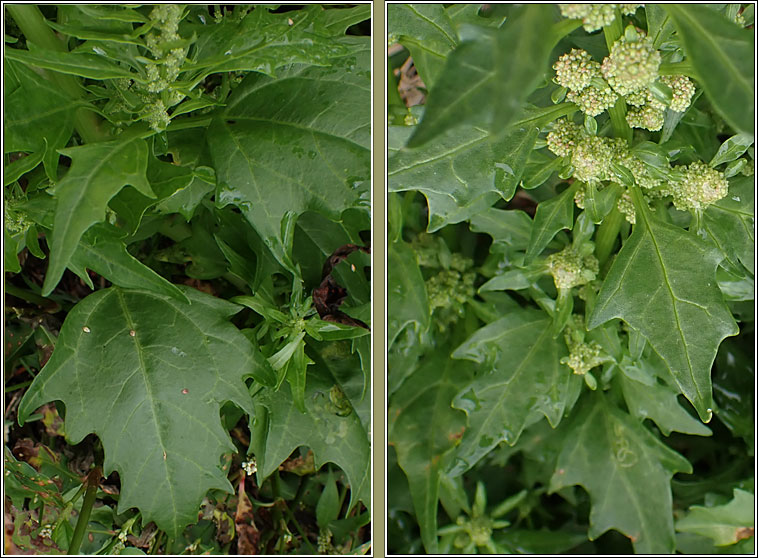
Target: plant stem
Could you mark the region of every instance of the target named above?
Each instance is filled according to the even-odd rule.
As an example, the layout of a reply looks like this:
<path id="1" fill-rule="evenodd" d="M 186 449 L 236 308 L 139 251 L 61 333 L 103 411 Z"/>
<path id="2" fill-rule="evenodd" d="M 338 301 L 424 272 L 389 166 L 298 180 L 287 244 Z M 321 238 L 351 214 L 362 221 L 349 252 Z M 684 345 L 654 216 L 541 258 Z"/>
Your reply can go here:
<path id="1" fill-rule="evenodd" d="M 67 52 L 66 45 L 57 37 L 49 26 L 45 23 L 45 19 L 37 6 L 29 4 L 17 5 L 8 4 L 7 8 L 10 14 L 23 33 L 27 40 L 43 48 L 61 52 Z M 74 125 L 81 138 L 87 143 L 108 140 L 107 134 L 102 130 L 101 121 L 97 114 L 86 108 L 80 108 L 75 111 L 74 120 Z M 72 76 L 53 72 L 47 75 L 55 83 L 67 94 L 74 99 L 81 98 L 83 93 L 77 79 Z"/>
<path id="2" fill-rule="evenodd" d="M 623 32 L 622 16 L 618 7 L 616 10 L 616 16 L 614 20 L 610 25 L 603 27 L 604 36 L 609 53 L 612 46 L 621 36 Z"/>
<path id="3" fill-rule="evenodd" d="M 610 254 L 624 218 L 615 206 L 606 217 L 598 228 L 596 236 L 596 255 L 601 266 L 607 261 Z"/>
<path id="4" fill-rule="evenodd" d="M 94 502 L 96 498 L 101 472 L 98 466 L 89 473 L 86 482 L 88 486 L 85 495 L 68 551 L 68 555 L 73 555 L 78 554 L 89 520 Z"/>
<path id="5" fill-rule="evenodd" d="M 625 139 L 628 145 L 631 145 L 632 139 L 632 131 L 626 120 L 626 103 L 623 97 L 619 97 L 615 105 L 608 110 L 613 129 L 616 136 Z"/>
<path id="6" fill-rule="evenodd" d="M 689 77 L 695 77 L 693 68 L 689 61 L 680 61 L 682 62 L 670 63 L 664 63 L 660 65 L 658 71 L 659 75 L 685 75 Z"/>
<path id="7" fill-rule="evenodd" d="M 207 127 L 213 118 L 206 116 L 198 116 L 196 117 L 190 117 L 172 121 L 167 128 L 167 131 L 175 131 L 192 128 L 203 127 Z"/>

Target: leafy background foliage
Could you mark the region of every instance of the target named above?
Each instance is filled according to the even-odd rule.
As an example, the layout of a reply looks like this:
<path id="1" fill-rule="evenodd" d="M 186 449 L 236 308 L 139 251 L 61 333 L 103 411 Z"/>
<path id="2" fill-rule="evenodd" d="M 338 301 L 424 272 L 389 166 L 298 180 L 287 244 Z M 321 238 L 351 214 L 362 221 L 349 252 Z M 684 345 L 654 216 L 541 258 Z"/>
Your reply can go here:
<path id="1" fill-rule="evenodd" d="M 323 262 L 343 244 L 365 245 L 369 240 L 370 120 L 369 6 L 181 6 L 9 6 L 6 19 L 5 80 L 5 175 L 6 364 L 6 534 L 16 551 L 166 553 L 365 552 L 369 549 L 370 455 L 369 330 L 320 319 L 310 294 L 321 283 Z M 369 255 L 358 251 L 334 267 L 332 278 L 346 290 L 341 312 L 370 323 Z"/>
<path id="2" fill-rule="evenodd" d="M 579 183 L 566 161 L 543 148 L 552 122 L 568 115 L 589 134 L 627 138 L 634 153 L 658 170 L 702 160 L 723 172 L 729 165 L 753 165 L 754 73 L 753 7 L 749 5 L 647 5 L 591 34 L 581 28 L 581 21 L 562 18 L 557 6 L 391 4 L 388 8 L 389 112 L 388 380 L 389 408 L 388 516 L 391 553 L 749 553 L 754 551 L 754 342 L 754 177 L 729 172 L 729 194 L 698 215 L 674 209 L 665 199 L 649 204 L 621 170 L 604 189 Z M 564 100 L 550 68 L 562 53 L 581 47 L 600 62 L 628 23 L 647 32 L 668 63 L 685 68 L 696 84 L 696 100 L 683 115 L 668 109 L 661 132 L 632 131 L 615 110 L 580 122 L 577 106 Z M 600 260 L 596 279 L 578 289 L 558 289 L 549 274 L 555 253 L 585 247 Z M 575 342 L 599 350 L 584 380 L 569 367 Z M 625 223 L 614 205 L 626 188 L 636 209 L 636 224 Z M 585 195 L 583 212 L 573 202 L 580 187 Z"/>

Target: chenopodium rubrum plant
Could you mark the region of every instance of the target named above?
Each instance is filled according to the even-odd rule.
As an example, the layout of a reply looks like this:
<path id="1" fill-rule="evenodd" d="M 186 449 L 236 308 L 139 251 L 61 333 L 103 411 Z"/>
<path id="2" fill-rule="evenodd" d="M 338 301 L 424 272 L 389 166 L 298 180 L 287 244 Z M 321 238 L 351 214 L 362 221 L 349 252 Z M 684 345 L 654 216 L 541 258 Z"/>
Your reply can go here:
<path id="1" fill-rule="evenodd" d="M 409 106 L 390 94 L 389 167 L 389 504 L 390 540 L 397 552 L 565 552 L 637 553 L 709 552 L 717 545 L 734 544 L 743 551 L 752 548 L 752 521 L 743 492 L 752 492 L 753 427 L 751 413 L 754 250 L 753 49 L 752 6 L 563 4 L 556 6 L 390 5 L 387 20 L 392 44 L 390 64 L 408 87 L 409 56 L 428 95 L 423 106 Z M 479 501 L 507 502 L 525 490 L 527 494 L 495 520 L 480 509 L 470 520 L 461 515 L 475 486 Z M 712 525 L 698 524 L 702 504 L 712 511 Z M 715 524 L 729 526 L 728 542 L 715 536 Z"/>
<path id="2" fill-rule="evenodd" d="M 301 445 L 313 450 L 316 468 L 328 460 L 339 465 L 351 490 L 348 509 L 369 501 L 368 303 L 367 256 L 360 251 L 329 273 L 340 290 L 341 315 L 352 314 L 356 325 L 321 320 L 308 293 L 322 281 L 322 265 L 341 245 L 364 246 L 360 233 L 369 230 L 370 131 L 369 37 L 346 34 L 347 28 L 370 18 L 370 6 L 330 9 L 315 5 L 278 14 L 271 6 L 235 6 L 229 9 L 164 4 L 152 6 L 9 6 L 5 56 L 5 149 L 11 162 L 5 166 L 5 270 L 26 279 L 33 296 L 65 300 L 68 311 L 53 354 L 20 401 L 17 418 L 22 425 L 44 403 L 58 399 L 65 404 L 65 430 L 71 444 L 94 432 L 103 443 L 105 475 L 117 470 L 122 484 L 118 509 L 139 508 L 144 523 L 153 520 L 172 540 L 197 519 L 201 500 L 212 489 L 233 491 L 220 457 L 238 452 L 227 431 L 242 415 L 228 410 L 234 406 L 248 415 L 259 485 Z M 67 268 L 95 290 L 90 271 L 102 276 L 101 288 L 71 307 L 65 282 L 55 291 Z M 27 275 L 30 255 L 50 260 L 41 289 Z M 45 238 L 50 255 L 39 244 Z"/>

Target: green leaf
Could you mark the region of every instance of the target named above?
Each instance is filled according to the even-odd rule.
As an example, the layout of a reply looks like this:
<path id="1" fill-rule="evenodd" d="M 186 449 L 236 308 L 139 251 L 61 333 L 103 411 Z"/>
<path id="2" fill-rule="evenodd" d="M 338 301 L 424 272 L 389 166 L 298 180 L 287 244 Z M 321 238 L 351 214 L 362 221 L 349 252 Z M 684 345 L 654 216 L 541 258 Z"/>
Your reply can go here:
<path id="1" fill-rule="evenodd" d="M 670 481 L 674 472 L 690 473 L 692 469 L 688 461 L 665 445 L 633 418 L 607 402 L 605 393 L 593 393 L 577 406 L 579 412 L 565 425 L 563 446 L 550 482 L 550 493 L 574 485 L 582 485 L 591 497 L 589 539 L 594 540 L 609 529 L 616 529 L 631 539 L 636 553 L 647 554 L 673 553 L 675 544 Z"/>
<path id="2" fill-rule="evenodd" d="M 387 27 L 393 37 L 397 37 L 398 41 L 409 50 L 418 73 L 428 88 L 434 84 L 444 67 L 447 56 L 457 44 L 457 32 L 443 4 L 387 4 Z"/>
<path id="3" fill-rule="evenodd" d="M 290 219 L 310 209 L 337 221 L 345 209 L 367 205 L 370 173 L 370 147 L 369 74 L 363 70 L 368 64 L 368 48 L 359 52 L 335 61 L 336 68 L 321 68 L 296 65 L 282 71 L 276 79 L 252 73 L 235 89 L 224 112 L 211 123 L 207 136 L 218 182 L 217 204 L 223 206 L 231 203 L 238 206 L 275 256 L 289 271 L 296 272 L 285 242 L 283 225 Z"/>
<path id="4" fill-rule="evenodd" d="M 721 258 L 715 249 L 693 234 L 654 218 L 645 203 L 639 190 L 635 188 L 631 191 L 637 210 L 637 224 L 613 262 L 599 293 L 587 325 L 589 330 L 613 318 L 620 318 L 644 335 L 650 344 L 666 363 L 682 393 L 692 402 L 702 420 L 709 422 L 713 407 L 710 371 L 719 345 L 724 338 L 738 332 L 737 325 L 724 302 L 715 280 L 715 270 Z"/>
<path id="5" fill-rule="evenodd" d="M 130 23 L 133 22 L 146 23 L 148 18 L 135 10 L 124 6 L 110 5 L 78 5 L 77 8 L 86 15 L 94 19 L 126 22 Z"/>
<path id="6" fill-rule="evenodd" d="M 197 167 L 194 170 L 189 183 L 181 187 L 181 185 L 170 194 L 159 201 L 155 206 L 156 212 L 169 214 L 174 213 L 179 213 L 188 221 L 190 221 L 199 205 L 206 196 L 215 189 L 215 171 L 207 167 Z"/>
<path id="7" fill-rule="evenodd" d="M 140 27 L 129 32 L 120 33 L 114 31 L 90 28 L 80 25 L 60 24 L 47 20 L 44 22 L 52 28 L 62 34 L 77 38 L 82 40 L 109 41 L 119 44 L 128 44 L 140 46 L 144 46 L 144 42 L 139 37 L 146 33 L 147 29 Z M 128 29 L 132 29 L 129 24 Z"/>
<path id="8" fill-rule="evenodd" d="M 730 181 L 729 192 L 726 197 L 709 206 L 704 213 L 703 223 L 705 231 L 724 257 L 725 261 L 722 265 L 728 263 L 733 271 L 740 268 L 738 260 L 750 273 L 754 273 L 754 249 L 755 245 L 754 230 L 754 182 L 752 177 L 736 177 Z"/>
<path id="9" fill-rule="evenodd" d="M 470 220 L 470 227 L 473 232 L 484 233 L 490 235 L 495 243 L 502 243 L 515 250 L 524 251 L 528 248 L 532 225 L 532 219 L 525 212 L 518 210 L 504 210 L 493 208 L 489 208 L 484 211 L 472 216 Z"/>
<path id="10" fill-rule="evenodd" d="M 5 54 L 6 58 L 31 66 L 96 80 L 126 78 L 141 82 L 145 81 L 137 74 L 133 73 L 127 68 L 118 65 L 99 55 L 85 53 L 59 52 L 36 47 L 33 51 L 5 48 Z"/>
<path id="11" fill-rule="evenodd" d="M 526 255 L 528 261 L 541 254 L 556 234 L 563 229 L 572 229 L 574 221 L 574 195 L 579 183 L 575 183 L 560 194 L 541 203 L 537 207 L 533 224 L 531 230 L 529 245 Z"/>
<path id="12" fill-rule="evenodd" d="M 729 138 L 722 143 L 713 159 L 710 162 L 708 166 L 715 167 L 721 164 L 733 161 L 740 157 L 754 142 L 753 134 L 743 133 L 739 133 Z"/>
<path id="13" fill-rule="evenodd" d="M 388 314 L 387 331 L 387 346 L 391 347 L 400 332 L 411 323 L 417 331 L 425 331 L 429 328 L 431 321 L 431 314 L 424 279 L 419 268 L 416 255 L 407 243 L 400 241 L 389 244 L 387 262 L 388 275 L 387 279 L 389 292 L 391 293 L 392 307 Z"/>
<path id="14" fill-rule="evenodd" d="M 686 54 L 696 73 L 698 79 L 715 108 L 736 131 L 752 133 L 755 119 L 754 64 L 755 46 L 753 30 L 743 29 L 720 14 L 716 13 L 704 6 L 696 5 L 666 4 L 665 8 L 675 25 Z"/>
<path id="15" fill-rule="evenodd" d="M 615 206 L 618 199 L 621 194 L 622 188 L 616 183 L 612 183 L 598 191 L 595 184 L 585 184 L 585 193 L 584 204 L 587 215 L 593 223 L 600 223 L 610 212 Z"/>
<path id="16" fill-rule="evenodd" d="M 449 359 L 446 351 L 438 350 L 419 366 L 403 384 L 404 389 L 394 395 L 389 407 L 388 441 L 395 449 L 399 464 L 407 477 L 414 508 L 424 546 L 428 554 L 435 554 L 437 550 L 437 517 L 440 474 L 445 469 L 453 448 L 466 427 L 465 414 L 451 407 L 450 402 L 454 396 L 473 375 L 473 366 L 469 363 Z"/>
<path id="17" fill-rule="evenodd" d="M 755 497 L 752 493 L 738 489 L 734 489 L 734 497 L 729 503 L 719 506 L 708 507 L 692 506 L 686 516 L 676 521 L 676 531 L 698 534 L 712 539 L 716 546 L 722 546 L 734 544 L 741 540 L 753 536 L 755 501 Z"/>
<path id="18" fill-rule="evenodd" d="M 578 394 L 582 382 L 559 360 L 568 354 L 564 341 L 553 337 L 550 319 L 542 312 L 522 308 L 480 329 L 453 352 L 453 358 L 472 360 L 478 364 L 479 375 L 453 398 L 453 407 L 463 410 L 468 414 L 468 425 L 455 454 L 455 462 L 451 468 L 451 474 L 458 475 L 469 469 L 502 440 L 513 446 L 534 415 L 544 415 L 554 429 L 560 422 L 562 417 Z"/>
<path id="19" fill-rule="evenodd" d="M 711 430 L 705 426 L 680 406 L 677 400 L 677 393 L 668 387 L 658 383 L 647 385 L 630 378 L 622 373 L 621 381 L 624 397 L 630 413 L 641 419 L 649 418 L 654 421 L 663 434 L 667 436 L 673 431 L 694 435 L 707 436 L 711 435 Z"/>
<path id="20" fill-rule="evenodd" d="M 8 186 L 20 178 L 20 177 L 34 169 L 42 160 L 45 153 L 44 148 L 34 153 L 27 156 L 22 156 L 4 167 L 4 186 Z"/>
<path id="21" fill-rule="evenodd" d="M 75 109 L 82 105 L 81 101 L 71 99 L 52 83 L 33 71 L 17 63 L 6 60 L 5 72 L 6 82 L 4 130 L 5 134 L 4 148 L 6 153 L 17 151 L 43 153 L 46 174 L 53 181 L 58 180 L 57 171 L 59 155 L 56 150 L 65 146 L 72 135 Z M 18 80 L 18 87 L 12 90 L 8 83 L 11 74 Z"/>
<path id="22" fill-rule="evenodd" d="M 64 177 L 54 188 L 53 192 L 57 202 L 54 225 L 55 234 L 51 248 L 50 263 L 41 292 L 46 297 L 56 286 L 75 251 L 81 237 L 90 226 L 103 220 L 108 202 L 128 183 L 145 195 L 154 196 L 145 176 L 147 165 L 148 149 L 144 139 L 120 140 L 91 144 L 58 150 L 72 159 L 71 168 Z"/>
<path id="23" fill-rule="evenodd" d="M 472 127 L 447 131 L 434 141 L 420 147 L 400 149 L 393 154 L 391 149 L 388 164 L 388 186 L 390 193 L 418 189 L 427 199 L 429 210 L 428 232 L 433 232 L 449 224 L 460 222 L 478 214 L 492 205 L 499 199 L 513 194 L 515 171 L 507 175 L 511 180 L 507 184 L 502 159 L 507 141 L 501 138 L 495 142 L 484 129 Z M 393 127 L 389 131 L 392 146 Z"/>
<path id="24" fill-rule="evenodd" d="M 209 489 L 233 490 L 218 462 L 222 453 L 236 450 L 219 419 L 221 405 L 229 400 L 252 416 L 253 409 L 243 377 L 250 376 L 270 384 L 274 377 L 260 352 L 227 320 L 239 307 L 188 287 L 181 288 L 191 304 L 149 292 L 124 290 L 115 286 L 90 295 L 75 306 L 64 321 L 53 355 L 37 376 L 19 405 L 19 424 L 24 424 L 35 410 L 46 402 L 61 400 L 66 406 L 66 434 L 74 445 L 88 435 L 94 432 L 104 444 L 104 474 L 117 470 L 123 483 L 118 507 L 121 513 L 133 506 L 141 510 L 144 523 L 152 520 L 172 537 L 178 536 L 186 525 L 197 521 L 198 506 Z"/>
<path id="25" fill-rule="evenodd" d="M 367 4 L 363 4 L 348 8 L 344 8 L 340 6 L 335 6 L 335 9 L 325 9 L 321 15 L 325 28 L 332 33 L 341 35 L 345 33 L 349 27 L 371 18 L 371 6 Z"/>
<path id="26" fill-rule="evenodd" d="M 331 470 L 328 475 L 320 497 L 316 506 L 316 515 L 317 523 L 321 529 L 326 529 L 329 523 L 337 519 L 340 511 L 340 504 L 338 491 Z"/>
<path id="27" fill-rule="evenodd" d="M 256 405 L 260 404 L 266 408 L 265 417 L 256 419 L 261 425 L 251 441 L 251 449 L 257 458 L 259 482 L 271 475 L 298 447 L 305 446 L 313 450 L 315 467 L 319 468 L 326 462 L 333 462 L 345 472 L 351 489 L 350 508 L 360 500 L 370 507 L 370 448 L 367 430 L 356 412 L 346 413 L 332 401 L 332 390 L 336 387 L 342 391 L 340 379 L 335 377 L 320 358 L 316 362 L 309 370 L 305 396 L 306 413 L 302 413 L 293 405 L 291 396 L 284 390 L 263 389 L 254 399 Z M 351 398 L 348 405 L 354 409 L 357 405 L 357 399 Z"/>
<path id="28" fill-rule="evenodd" d="M 271 7 L 260 6 L 253 10 L 240 22 L 225 18 L 219 23 L 210 26 L 201 24 L 186 26 L 187 33 L 197 33 L 195 45 L 197 54 L 192 64 L 185 65 L 188 70 L 200 71 L 200 77 L 213 73 L 239 71 L 259 72 L 272 76 L 278 68 L 292 64 L 328 66 L 335 57 L 343 56 L 350 50 L 347 45 L 335 41 L 332 34 L 336 28 L 325 28 L 324 24 L 333 23 L 330 16 L 323 22 L 323 12 L 330 11 L 314 5 L 304 9 L 282 13 L 271 13 Z M 367 64 L 359 67 L 367 68 Z M 281 102 L 276 105 L 281 108 Z"/>
<path id="29" fill-rule="evenodd" d="M 171 297 L 183 302 L 190 303 L 181 290 L 135 258 L 126 250 L 126 246 L 120 238 L 121 232 L 109 225 L 102 224 L 92 227 L 83 237 L 71 259 L 70 264 L 83 270 L 86 276 L 86 269 L 90 269 L 120 287 L 146 290 L 158 294 Z"/>
<path id="30" fill-rule="evenodd" d="M 552 18 L 551 8 L 544 5 L 527 5 L 515 9 L 501 29 L 495 30 L 471 26 L 461 37 L 462 41 L 448 57 L 446 66 L 430 92 L 424 117 L 410 141 L 409 146 L 421 146 L 449 129 L 463 123 L 487 129 L 494 134 L 501 132 L 518 116 L 524 101 L 543 78 L 552 46 L 545 38 L 549 34 Z M 514 53 L 528 53 L 528 56 L 519 56 Z"/>

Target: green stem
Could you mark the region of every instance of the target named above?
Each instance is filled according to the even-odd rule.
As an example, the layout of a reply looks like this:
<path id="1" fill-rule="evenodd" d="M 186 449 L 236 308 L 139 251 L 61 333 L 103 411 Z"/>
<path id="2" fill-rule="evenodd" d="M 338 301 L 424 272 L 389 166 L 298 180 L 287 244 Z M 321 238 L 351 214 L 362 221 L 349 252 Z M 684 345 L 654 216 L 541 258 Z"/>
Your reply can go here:
<path id="1" fill-rule="evenodd" d="M 658 71 L 659 75 L 685 75 L 689 77 L 697 77 L 693 68 L 689 61 L 680 61 L 682 62 L 670 63 L 664 63 L 660 65 Z"/>
<path id="2" fill-rule="evenodd" d="M 10 283 L 6 282 L 5 285 L 5 292 L 20 299 L 40 306 L 44 308 L 49 307 L 56 304 L 51 300 L 25 289 L 20 288 Z"/>
<path id="3" fill-rule="evenodd" d="M 66 45 L 57 37 L 49 26 L 45 23 L 45 19 L 37 6 L 29 4 L 9 4 L 7 8 L 10 14 L 23 33 L 27 40 L 45 49 L 63 52 L 67 52 Z M 107 134 L 102 130 L 102 121 L 94 112 L 86 108 L 80 108 L 75 111 L 74 118 L 74 126 L 81 138 L 87 143 L 108 140 Z M 75 99 L 83 97 L 83 91 L 75 77 L 54 72 L 49 75 L 51 80 L 55 83 L 67 94 Z"/>
<path id="4" fill-rule="evenodd" d="M 84 499 L 69 547 L 68 552 L 69 555 L 74 555 L 79 553 L 79 549 L 86 531 L 94 502 L 96 498 L 99 483 L 100 473 L 99 469 L 95 469 L 89 474 L 86 482 L 88 484 Z"/>
<path id="5" fill-rule="evenodd" d="M 167 128 L 167 131 L 176 131 L 186 129 L 202 127 L 209 127 L 212 117 L 202 116 L 190 117 L 172 121 Z"/>
<path id="6" fill-rule="evenodd" d="M 610 52 L 613 44 L 620 38 L 623 33 L 622 15 L 617 7 L 616 12 L 616 16 L 613 22 L 609 25 L 604 27 L 603 30 L 606 43 L 609 52 Z"/>
<path id="7" fill-rule="evenodd" d="M 30 379 L 29 381 L 21 382 L 21 383 L 6 387 L 4 391 L 6 392 L 4 393 L 9 393 L 25 387 L 31 384 L 32 382 Z"/>
<path id="8" fill-rule="evenodd" d="M 615 105 L 608 110 L 615 136 L 625 139 L 627 143 L 630 146 L 633 138 L 632 130 L 626 120 L 626 103 L 623 97 L 619 97 Z"/>
<path id="9" fill-rule="evenodd" d="M 615 241 L 620 229 L 622 223 L 624 218 L 615 206 L 606 217 L 598 228 L 596 236 L 596 255 L 602 268 L 608 259 L 611 253 Z"/>

